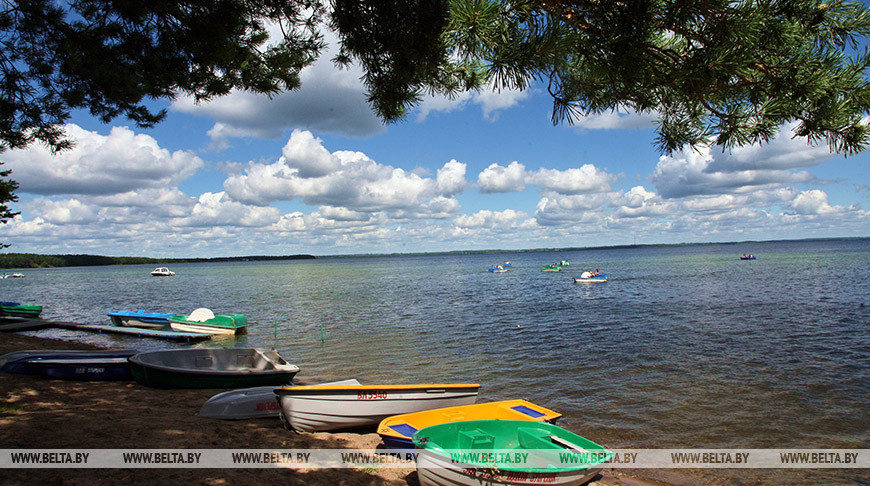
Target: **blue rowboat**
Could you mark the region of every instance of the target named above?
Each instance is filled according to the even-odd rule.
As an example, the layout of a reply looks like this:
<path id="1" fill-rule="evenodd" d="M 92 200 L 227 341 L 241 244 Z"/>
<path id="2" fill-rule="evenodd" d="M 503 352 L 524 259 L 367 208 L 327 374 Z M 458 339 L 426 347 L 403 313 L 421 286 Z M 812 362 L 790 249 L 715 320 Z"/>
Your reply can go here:
<path id="1" fill-rule="evenodd" d="M 0 371 L 12 373 L 32 375 L 55 379 L 89 381 L 128 380 L 132 379 L 128 358 L 138 353 L 138 350 L 31 350 L 17 351 L 0 356 Z"/>
<path id="2" fill-rule="evenodd" d="M 165 329 L 170 326 L 169 317 L 173 316 L 173 313 L 146 312 L 145 310 L 140 309 L 134 312 L 132 311 L 109 311 L 108 315 L 115 326 L 133 327 L 149 329 Z"/>

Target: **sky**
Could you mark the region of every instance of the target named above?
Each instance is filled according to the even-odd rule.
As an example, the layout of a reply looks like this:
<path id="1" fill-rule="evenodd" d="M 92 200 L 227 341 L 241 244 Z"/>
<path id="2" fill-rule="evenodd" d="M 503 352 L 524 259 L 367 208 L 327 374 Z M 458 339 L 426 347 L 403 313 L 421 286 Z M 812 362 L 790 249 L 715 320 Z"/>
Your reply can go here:
<path id="1" fill-rule="evenodd" d="M 200 105 L 185 97 L 151 105 L 169 109 L 165 122 L 145 130 L 120 117 L 107 125 L 83 112 L 75 112 L 65 129 L 76 147 L 53 157 L 42 145 L 0 154 L 0 158 L 20 186 L 12 209 L 21 213 L 0 228 L 0 242 L 10 244 L 7 253 L 86 254 L 167 258 L 311 254 L 319 256 L 497 249 L 521 249 L 870 236 L 870 153 L 846 157 L 794 137 L 788 125 L 769 144 L 732 149 L 700 147 L 663 155 L 655 149 L 655 116 L 616 111 L 579 119 L 574 125 L 551 123 L 552 99 L 539 85 L 523 92 L 506 90 L 467 93 L 454 99 L 428 97 L 403 121 L 385 126 L 369 108 L 359 69 L 335 69 L 330 51 L 302 72 L 302 89 L 270 97 L 238 92 Z"/>

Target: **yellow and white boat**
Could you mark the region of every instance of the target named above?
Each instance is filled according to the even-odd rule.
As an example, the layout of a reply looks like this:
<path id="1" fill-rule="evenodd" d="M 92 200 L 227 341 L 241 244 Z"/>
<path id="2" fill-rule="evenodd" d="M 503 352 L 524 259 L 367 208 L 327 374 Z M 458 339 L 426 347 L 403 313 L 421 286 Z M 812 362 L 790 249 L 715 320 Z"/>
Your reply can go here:
<path id="1" fill-rule="evenodd" d="M 522 420 L 554 423 L 562 414 L 521 399 L 502 401 L 434 409 L 389 417 L 381 421 L 377 431 L 387 448 L 398 449 L 413 448 L 412 436 L 416 431 L 429 426 L 445 423 L 476 420 Z"/>

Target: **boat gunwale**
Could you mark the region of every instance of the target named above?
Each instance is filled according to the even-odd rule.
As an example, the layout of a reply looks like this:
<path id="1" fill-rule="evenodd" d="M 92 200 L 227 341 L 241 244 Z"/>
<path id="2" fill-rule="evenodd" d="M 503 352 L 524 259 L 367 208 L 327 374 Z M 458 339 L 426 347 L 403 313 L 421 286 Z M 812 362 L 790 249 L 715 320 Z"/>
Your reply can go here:
<path id="1" fill-rule="evenodd" d="M 476 410 L 484 410 L 488 408 L 513 410 L 515 406 L 523 406 L 542 414 L 540 417 L 530 417 L 528 422 L 538 422 L 553 423 L 564 415 L 523 399 L 511 399 L 499 401 L 479 403 L 434 409 L 391 416 L 381 421 L 378 427 L 378 434 L 407 442 L 413 446 L 409 436 L 402 434 L 391 428 L 392 425 L 404 424 L 414 427 L 411 419 L 437 413 L 448 413 L 465 408 L 472 408 Z M 421 430 L 428 426 L 437 424 L 422 425 L 416 430 Z M 455 421 L 483 420 L 463 418 Z M 520 420 L 518 419 L 492 419 L 496 420 Z M 524 413 L 514 410 L 518 414 Z"/>
<path id="2" fill-rule="evenodd" d="M 256 370 L 256 375 L 269 375 L 278 374 L 297 373 L 301 370 L 298 366 L 288 362 L 282 357 L 282 359 L 288 364 L 284 365 L 280 364 L 265 356 L 265 351 L 255 348 L 194 348 L 192 349 L 179 349 L 159 350 L 136 354 L 127 359 L 133 364 L 146 368 L 177 373 L 178 372 L 197 375 L 210 375 L 231 376 L 236 375 L 245 376 L 253 374 L 251 369 L 238 369 L 234 370 L 194 368 L 188 367 L 171 366 L 160 363 L 154 363 L 143 360 L 140 356 L 144 354 L 151 356 L 168 353 L 189 352 L 202 351 L 202 354 L 208 355 L 207 351 L 211 351 L 252 350 L 257 354 L 263 355 L 264 359 L 276 368 L 270 369 L 260 369 Z"/>
<path id="3" fill-rule="evenodd" d="M 450 452 L 469 452 L 463 449 L 443 449 L 439 447 L 420 447 L 415 444 L 415 448 L 419 457 L 425 457 L 427 454 L 447 462 L 456 469 L 452 469 L 455 473 L 457 469 L 467 469 L 465 467 L 490 471 L 494 469 L 499 471 L 553 474 L 564 476 L 572 476 L 577 473 L 600 472 L 614 454 L 602 446 L 601 452 L 593 452 L 607 457 L 598 462 L 579 463 L 575 466 L 567 467 L 548 467 L 544 468 L 526 467 L 501 463 L 481 463 L 469 461 L 451 461 Z M 586 485 L 588 481 L 577 483 L 568 483 Z M 428 461 L 435 462 L 430 457 Z M 509 448 L 504 451 L 511 451 Z"/>
<path id="4" fill-rule="evenodd" d="M 170 313 L 153 312 L 125 311 L 110 311 L 106 314 L 110 317 L 118 317 L 125 318 L 123 317 L 138 318 L 163 318 L 168 320 L 168 318 L 178 314 Z"/>
<path id="5" fill-rule="evenodd" d="M 356 392 L 360 391 L 405 390 L 410 391 L 436 389 L 442 389 L 451 391 L 465 389 L 474 389 L 479 390 L 480 384 L 434 384 L 386 385 L 307 385 L 276 387 L 275 394 L 291 395 L 295 392 L 334 392 L 339 391 Z"/>
<path id="6" fill-rule="evenodd" d="M 205 321 L 196 321 L 188 320 L 186 315 L 174 314 L 166 319 L 171 323 L 175 323 L 185 325 L 198 326 L 213 327 L 231 329 L 236 329 L 246 327 L 247 323 L 241 325 L 237 324 L 235 319 L 227 315 L 217 315 L 213 318 Z M 184 316 L 184 318 L 179 318 L 179 316 Z M 224 323 L 225 321 L 229 321 L 229 323 Z"/>
<path id="7" fill-rule="evenodd" d="M 548 473 L 567 474 L 583 470 L 601 469 L 615 454 L 604 446 L 571 431 L 551 423 L 532 421 L 494 420 L 474 420 L 460 422 L 467 426 L 481 422 L 517 422 L 517 427 L 541 427 L 548 428 L 552 427 L 554 431 L 559 430 L 565 433 L 576 436 L 598 447 L 585 451 L 594 454 L 598 454 L 602 456 L 599 460 L 565 467 L 551 467 L 541 468 L 516 466 L 509 463 L 495 462 L 464 461 L 453 463 L 451 457 L 451 452 L 468 452 L 464 448 L 446 448 L 429 440 L 429 437 L 423 437 L 425 431 L 429 428 L 455 424 L 459 422 L 439 424 L 421 429 L 415 433 L 412 439 L 416 450 L 420 450 L 419 454 L 424 455 L 427 451 L 430 455 L 446 460 L 459 467 L 465 464 L 475 468 L 483 468 L 490 469 L 494 467 L 502 471 L 540 473 Z M 541 450 L 557 454 L 568 449 L 542 449 L 516 448 L 524 450 Z M 557 431 L 556 436 L 561 438 Z"/>

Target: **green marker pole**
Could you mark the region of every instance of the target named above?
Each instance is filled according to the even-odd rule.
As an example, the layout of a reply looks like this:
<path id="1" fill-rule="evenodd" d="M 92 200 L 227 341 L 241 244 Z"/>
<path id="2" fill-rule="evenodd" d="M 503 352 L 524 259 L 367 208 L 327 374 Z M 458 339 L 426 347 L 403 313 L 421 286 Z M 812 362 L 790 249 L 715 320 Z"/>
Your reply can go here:
<path id="1" fill-rule="evenodd" d="M 324 343 L 325 341 L 324 331 L 323 328 L 322 323 L 320 326 L 321 340 L 321 342 Z"/>

